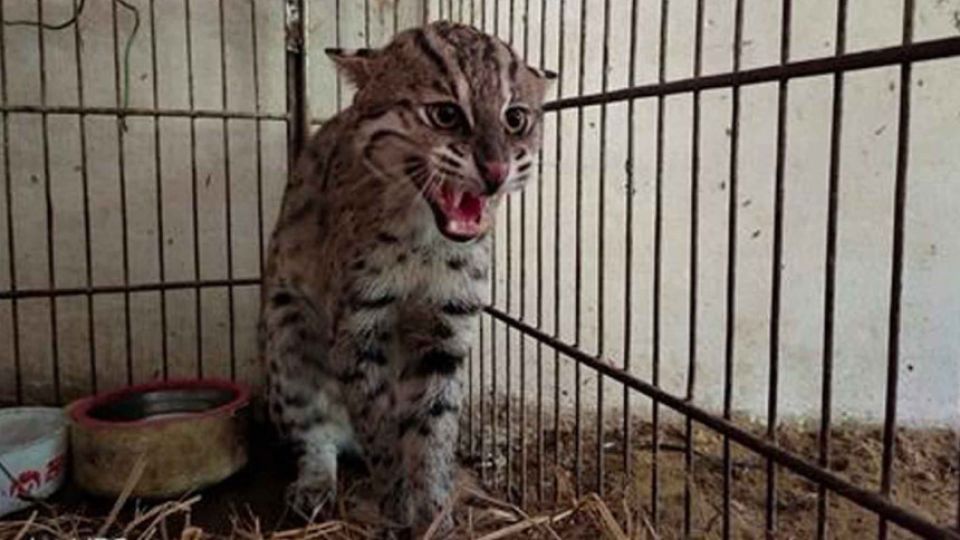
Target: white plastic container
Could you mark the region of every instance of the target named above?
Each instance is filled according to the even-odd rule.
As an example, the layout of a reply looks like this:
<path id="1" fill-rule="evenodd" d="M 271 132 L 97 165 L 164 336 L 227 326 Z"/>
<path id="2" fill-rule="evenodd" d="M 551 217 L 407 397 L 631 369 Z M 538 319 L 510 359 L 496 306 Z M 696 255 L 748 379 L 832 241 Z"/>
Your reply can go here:
<path id="1" fill-rule="evenodd" d="M 20 498 L 24 495 L 38 499 L 49 497 L 64 484 L 67 462 L 67 419 L 64 411 L 58 408 L 38 407 L 15 407 L 0 410 L 0 467 L 0 516 L 30 507 L 31 503 Z"/>

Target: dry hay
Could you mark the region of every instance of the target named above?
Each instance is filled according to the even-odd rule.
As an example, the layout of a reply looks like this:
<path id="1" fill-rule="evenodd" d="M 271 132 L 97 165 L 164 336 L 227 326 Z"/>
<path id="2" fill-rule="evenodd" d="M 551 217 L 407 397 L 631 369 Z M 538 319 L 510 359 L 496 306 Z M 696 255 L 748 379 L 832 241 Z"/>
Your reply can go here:
<path id="1" fill-rule="evenodd" d="M 481 488 L 470 474 L 461 475 L 455 504 L 448 510 L 454 518 L 455 530 L 442 537 L 493 540 L 514 538 L 616 540 L 682 538 L 686 492 L 689 488 L 692 537 L 717 539 L 721 536 L 723 479 L 722 438 L 707 429 L 695 429 L 692 471 L 687 473 L 685 439 L 682 426 L 665 426 L 661 429 L 657 457 L 659 507 L 656 518 L 652 515 L 651 496 L 653 454 L 649 426 L 638 424 L 633 433 L 629 475 L 624 468 L 622 440 L 614 430 L 605 435 L 603 496 L 597 496 L 595 442 L 584 432 L 581 476 L 584 495 L 577 498 L 571 451 L 574 434 L 565 429 L 546 446 L 544 500 L 540 500 L 538 448 L 528 445 L 524 467 L 514 458 L 511 497 L 492 496 Z M 0 540 L 46 538 L 61 540 L 96 537 L 121 537 L 131 540 L 198 540 L 215 539 L 262 540 L 330 539 L 351 540 L 377 538 L 377 517 L 365 501 L 363 481 L 349 486 L 329 519 L 298 528 L 277 531 L 249 508 L 232 513 L 227 530 L 206 529 L 198 509 L 201 495 L 147 507 L 121 496 L 106 517 L 96 519 L 71 513 L 69 509 L 42 505 L 19 521 L 0 521 Z M 947 430 L 898 430 L 893 500 L 930 519 L 947 525 L 955 520 L 958 495 L 957 433 Z M 732 475 L 730 511 L 733 538 L 764 538 L 764 506 L 766 499 L 766 461 L 742 448 L 731 445 Z M 860 486 L 876 489 L 882 448 L 878 429 L 839 425 L 832 433 L 832 470 Z M 780 469 L 777 508 L 779 531 L 773 538 L 808 538 L 816 535 L 817 486 Z M 828 497 L 828 524 L 830 538 L 862 538 L 876 535 L 877 517 L 838 496 Z M 780 445 L 812 461 L 816 460 L 817 432 L 792 426 L 779 430 Z M 523 509 L 503 499 L 517 498 L 521 472 L 527 474 Z M 490 474 L 491 493 L 505 494 L 504 476 Z M 551 462 L 552 444 L 560 444 L 560 463 Z M 894 527 L 891 538 L 912 537 Z M 516 438 L 509 442 L 516 456 L 521 456 Z M 426 537 L 435 540 L 441 537 L 431 530 Z M 501 452 L 508 447 L 503 436 Z"/>
<path id="2" fill-rule="evenodd" d="M 58 514 L 52 506 L 35 510 L 24 520 L 0 522 L 0 538 L 18 540 L 45 538 L 53 540 L 76 540 L 80 538 L 123 538 L 129 540 L 217 540 L 221 539 L 254 540 L 312 540 L 316 539 L 361 540 L 380 538 L 378 524 L 359 515 L 345 514 L 338 518 L 280 531 L 266 531 L 256 516 L 234 516 L 232 530 L 228 533 L 213 533 L 191 524 L 191 507 L 201 499 L 197 496 L 186 500 L 164 503 L 146 510 L 137 510 L 133 519 L 123 524 L 110 516 L 101 521 L 72 514 Z M 444 538 L 468 538 L 476 540 L 528 539 L 552 539 L 631 540 L 621 528 L 606 502 L 594 494 L 587 495 L 565 510 L 531 516 L 516 506 L 474 489 L 462 489 L 452 510 L 456 524 L 453 530 L 441 535 L 437 533 L 438 518 L 424 536 L 424 540 L 440 540 Z"/>

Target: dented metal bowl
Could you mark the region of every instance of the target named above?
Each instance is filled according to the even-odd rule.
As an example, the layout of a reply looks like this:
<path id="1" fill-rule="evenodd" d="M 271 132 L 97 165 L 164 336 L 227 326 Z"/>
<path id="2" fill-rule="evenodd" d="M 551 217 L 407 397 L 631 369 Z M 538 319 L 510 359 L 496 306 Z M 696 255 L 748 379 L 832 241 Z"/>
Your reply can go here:
<path id="1" fill-rule="evenodd" d="M 38 407 L 14 407 L 0 410 L 0 516 L 26 508 L 32 504 L 32 500 L 46 498 L 58 490 L 64 482 L 67 447 L 67 420 L 63 410 L 58 408 Z"/>
<path id="2" fill-rule="evenodd" d="M 80 400 L 69 407 L 74 480 L 81 489 L 96 495 L 116 497 L 133 477 L 138 477 L 131 494 L 136 497 L 153 498 L 173 497 L 220 482 L 242 468 L 248 460 L 247 443 L 249 389 L 235 383 L 217 380 L 185 380 L 150 383 Z"/>

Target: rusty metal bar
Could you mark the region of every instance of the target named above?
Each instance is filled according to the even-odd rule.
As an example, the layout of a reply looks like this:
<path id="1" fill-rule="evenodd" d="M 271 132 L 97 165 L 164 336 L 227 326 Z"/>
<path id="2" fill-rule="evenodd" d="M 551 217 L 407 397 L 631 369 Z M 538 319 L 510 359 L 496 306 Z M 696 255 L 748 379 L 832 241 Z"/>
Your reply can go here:
<path id="1" fill-rule="evenodd" d="M 228 281 L 233 281 L 233 228 L 232 201 L 229 132 L 229 119 L 225 118 L 222 121 L 222 143 L 224 175 L 225 224 L 226 230 L 226 255 L 227 277 Z M 226 43 L 224 9 L 224 0 L 220 0 L 218 6 L 220 54 L 221 96 L 221 104 L 224 109 L 229 109 L 229 99 L 227 81 Z M 228 335 L 229 343 L 228 348 L 230 376 L 231 380 L 236 380 L 237 368 L 235 334 L 235 305 L 234 290 L 231 285 L 227 290 L 228 302 Z"/>
<path id="2" fill-rule="evenodd" d="M 49 288 L 56 288 L 56 255 L 54 247 L 54 238 L 55 216 L 53 209 L 50 162 L 49 119 L 48 114 L 42 114 L 41 118 L 42 154 L 42 164 L 44 181 L 45 211 L 47 267 L 47 280 Z M 62 404 L 62 398 L 60 374 L 57 303 L 52 297 L 49 302 L 49 321 L 51 333 L 51 355 L 54 402 L 58 405 Z M 43 2 L 37 2 L 37 20 L 41 23 L 37 27 L 40 93 L 40 102 L 45 106 L 47 99 L 45 32 L 43 25 Z"/>
<path id="3" fill-rule="evenodd" d="M 598 204 L 598 224 L 597 231 L 598 259 L 597 282 L 597 344 L 598 355 L 604 355 L 604 304 L 605 235 L 604 231 L 607 153 L 606 152 L 607 104 L 601 104 L 600 109 L 599 137 Z M 597 380 L 597 402 L 596 446 L 596 492 L 602 496 L 604 492 L 604 458 L 603 454 L 604 438 L 604 377 L 598 373 Z M 609 85 L 609 66 L 610 0 L 605 0 L 603 7 L 603 35 L 601 69 L 601 92 L 607 92 Z"/>
<path id="4" fill-rule="evenodd" d="M 890 495 L 893 482 L 893 463 L 895 451 L 900 350 L 901 310 L 903 282 L 905 213 L 908 194 L 907 185 L 910 127 L 912 64 L 904 61 L 900 69 L 900 92 L 898 124 L 891 267 L 890 298 L 888 329 L 886 384 L 880 490 L 885 497 Z M 913 38 L 914 0 L 905 0 L 903 9 L 902 42 L 904 46 L 909 46 Z M 883 514 L 877 531 L 880 540 L 885 540 L 888 533 L 887 515 Z"/>
<path id="5" fill-rule="evenodd" d="M 560 354 L 617 381 L 722 435 L 763 457 L 769 458 L 811 482 L 824 485 L 831 491 L 872 512 L 885 516 L 892 522 L 923 537 L 950 540 L 960 540 L 960 532 L 936 524 L 910 510 L 898 506 L 885 495 L 856 486 L 840 476 L 779 447 L 774 444 L 743 429 L 731 421 L 718 417 L 704 409 L 636 377 L 615 366 L 614 362 L 609 359 L 590 355 L 576 347 L 549 335 L 493 307 L 487 307 L 485 311 L 493 318 L 500 321 L 556 350 Z"/>
<path id="6" fill-rule="evenodd" d="M 652 384 L 659 387 L 661 342 L 661 294 L 662 214 L 665 112 L 665 95 L 657 96 L 655 172 L 655 196 L 654 209 L 652 299 L 651 306 L 652 314 L 651 363 Z M 651 439 L 650 511 L 652 525 L 655 531 L 659 530 L 659 438 L 659 403 L 653 399 L 651 417 L 652 434 Z M 658 57 L 657 80 L 661 84 L 665 81 L 669 24 L 669 0 L 662 0 L 660 6 L 659 46 Z"/>
<path id="7" fill-rule="evenodd" d="M 574 341 L 577 347 L 581 347 L 582 327 L 582 277 L 583 255 L 582 245 L 583 199 L 583 159 L 584 113 L 582 106 L 577 108 L 576 175 L 575 239 L 574 316 Z M 582 495 L 582 369 L 581 363 L 575 363 L 574 402 L 575 426 L 574 450 L 575 484 L 575 493 L 577 497 Z M 584 90 L 586 54 L 587 0 L 580 0 L 580 29 L 578 76 L 577 94 L 583 94 Z"/>
<path id="8" fill-rule="evenodd" d="M 490 329 L 491 339 L 491 417 L 491 454 L 494 465 L 496 461 L 496 456 L 499 451 L 498 440 L 498 412 L 497 400 L 498 384 L 497 346 L 496 342 L 497 332 L 496 321 L 491 319 Z M 491 305 L 497 305 L 497 247 L 499 236 L 495 231 L 491 239 L 491 251 L 492 255 L 491 270 Z M 499 35 L 499 0 L 493 0 L 493 35 Z M 494 471 L 494 486 L 496 489 L 496 471 Z"/>
<path id="9" fill-rule="evenodd" d="M 545 278 L 543 269 L 544 253 L 543 247 L 544 241 L 543 235 L 544 215 L 543 208 L 544 200 L 543 195 L 544 191 L 543 182 L 544 165 L 543 160 L 544 154 L 542 146 L 538 155 L 537 169 L 537 177 L 540 183 L 537 190 L 537 228 L 536 251 L 537 269 L 536 298 L 536 318 L 538 330 L 543 330 L 543 283 Z M 536 347 L 537 381 L 536 429 L 537 433 L 536 441 L 537 447 L 537 500 L 539 508 L 543 508 L 546 481 L 544 457 L 543 386 L 543 345 L 537 341 Z M 538 60 L 542 66 L 544 62 L 546 53 L 546 24 L 547 0 L 541 0 L 540 7 L 540 43 Z M 471 24 L 473 18 L 471 1 Z"/>
<path id="10" fill-rule="evenodd" d="M 844 72 L 835 72 L 833 78 L 832 116 L 831 121 L 829 170 L 827 236 L 825 255 L 825 269 L 823 350 L 821 393 L 821 414 L 818 441 L 818 462 L 821 467 L 829 468 L 830 452 L 830 433 L 832 420 L 834 345 L 836 282 L 836 250 L 838 231 L 839 176 L 840 170 L 842 129 L 843 125 Z M 836 56 L 840 56 L 845 52 L 846 36 L 847 0 L 838 0 L 835 45 Z M 817 538 L 821 540 L 827 538 L 828 502 L 828 494 L 821 484 L 818 488 L 817 507 Z"/>
<path id="11" fill-rule="evenodd" d="M 554 305 L 553 314 L 553 337 L 560 338 L 560 268 L 561 244 L 560 240 L 561 224 L 561 184 L 563 155 L 562 146 L 563 112 L 556 116 L 556 138 L 555 187 L 554 238 L 553 255 L 554 259 L 553 292 Z M 560 467 L 560 453 L 562 444 L 560 438 L 560 370 L 561 366 L 559 353 L 554 350 L 553 413 L 553 431 L 554 435 L 553 462 L 555 467 Z M 563 85 L 565 38 L 565 19 L 564 15 L 566 0 L 560 0 L 559 8 L 558 57 L 558 69 L 559 75 L 556 81 L 556 95 L 559 100 L 563 95 Z M 559 504 L 560 496 L 559 483 L 554 476 L 554 502 Z"/>
<path id="12" fill-rule="evenodd" d="M 727 247 L 728 253 L 726 273 L 726 299 L 723 398 L 723 418 L 729 422 L 732 416 L 733 394 L 736 300 L 736 288 L 738 193 L 738 175 L 740 116 L 740 86 L 736 82 L 732 88 L 732 97 L 729 174 Z M 723 465 L 723 499 L 722 504 L 723 516 L 722 523 L 723 539 L 731 538 L 732 465 L 730 438 L 724 434 L 722 451 Z M 733 73 L 740 70 L 742 51 L 743 11 L 743 0 L 736 0 L 733 51 Z"/>
<path id="13" fill-rule="evenodd" d="M 85 280 L 87 287 L 91 287 L 93 283 L 90 212 L 89 172 L 87 158 L 86 117 L 82 113 L 78 119 L 80 150 L 80 170 L 83 196 Z M 91 382 L 91 391 L 97 393 L 97 374 L 96 347 L 93 300 L 93 296 L 88 296 L 86 303 L 88 354 Z M 77 72 L 77 83 L 78 109 L 84 109 L 85 100 L 83 80 L 83 66 L 81 50 L 82 44 L 82 38 L 79 24 L 74 24 L 74 56 Z M 73 0 L 74 13 L 79 13 L 80 4 L 77 0 Z M 159 281 L 164 281 L 162 273 Z"/>
<path id="14" fill-rule="evenodd" d="M 129 284 L 129 236 L 126 179 L 126 162 L 124 145 L 126 128 L 125 120 L 121 116 L 117 121 L 118 172 L 120 203 L 121 231 L 121 252 L 123 281 L 125 285 Z M 112 2 L 112 11 L 114 76 L 115 100 L 117 108 L 121 107 L 124 93 L 130 90 L 121 85 L 122 65 L 119 41 L 119 28 L 118 5 L 122 5 L 133 12 L 135 19 L 133 33 L 140 27 L 139 11 L 124 3 Z M 127 373 L 127 384 L 133 384 L 133 368 L 130 295 L 126 290 L 123 294 L 124 328 L 124 343 Z M 123 84 L 129 84 L 128 80 Z"/>
<path id="15" fill-rule="evenodd" d="M 700 169 L 701 119 L 701 92 L 698 90 L 693 92 L 691 148 L 691 174 L 690 195 L 691 211 L 689 285 L 688 308 L 688 361 L 685 396 L 688 402 L 693 402 L 695 395 L 697 359 L 697 321 L 699 262 L 699 191 Z M 684 429 L 684 454 L 683 533 L 685 538 L 690 538 L 692 531 L 692 494 L 694 449 L 693 426 L 691 419 L 686 417 Z M 698 0 L 695 13 L 694 77 L 699 77 L 702 72 L 704 9 L 704 0 Z"/>
<path id="16" fill-rule="evenodd" d="M 93 116 L 144 117 L 220 118 L 233 119 L 253 119 L 285 121 L 289 119 L 287 114 L 240 111 L 205 109 L 174 109 L 131 107 L 82 106 L 58 105 L 2 104 L 0 108 L 1 113 L 74 115 Z"/>
<path id="17" fill-rule="evenodd" d="M 624 310 L 623 317 L 624 325 L 623 348 L 624 353 L 623 370 L 629 374 L 631 368 L 632 346 L 632 317 L 634 242 L 633 236 L 634 218 L 635 167 L 636 167 L 634 146 L 635 134 L 634 125 L 635 101 L 631 99 L 627 104 L 627 160 L 625 168 L 626 176 L 625 246 Z M 624 471 L 623 489 L 630 485 L 632 453 L 632 438 L 630 390 L 622 384 L 623 414 L 622 420 L 623 442 L 622 455 Z M 638 41 L 637 25 L 639 17 L 638 0 L 631 0 L 629 51 L 628 85 L 632 87 L 636 81 L 636 61 Z"/>
<path id="18" fill-rule="evenodd" d="M 784 191 L 787 133 L 787 108 L 789 96 L 789 80 L 781 79 L 778 85 L 777 130 L 777 149 L 775 169 L 773 238 L 773 250 L 771 268 L 771 295 L 769 329 L 769 361 L 767 415 L 767 439 L 774 444 L 778 443 L 778 414 L 780 359 L 780 330 L 783 246 Z M 774 460 L 767 458 L 766 465 L 765 525 L 768 534 L 776 534 L 778 526 L 777 521 L 777 493 L 778 471 Z M 783 0 L 781 7 L 780 64 L 789 63 L 792 9 L 792 0 Z"/>
<path id="19" fill-rule="evenodd" d="M 511 333 L 509 327 L 504 327 L 505 379 L 505 415 L 506 433 L 505 437 L 506 477 L 506 490 L 507 496 L 513 499 L 512 485 L 513 471 L 513 446 L 511 438 L 513 433 L 512 424 L 512 383 L 513 375 L 512 368 Z M 512 271 L 513 267 L 512 238 L 513 204 L 512 197 L 507 197 L 505 207 L 506 226 L 505 235 L 506 277 L 505 290 L 505 304 L 507 311 L 512 311 L 512 284 L 513 280 Z M 514 0 L 509 0 L 508 22 L 507 26 L 508 42 L 512 48 L 514 39 Z"/>
<path id="20" fill-rule="evenodd" d="M 163 215 L 163 194 L 160 117 L 154 115 L 154 156 L 156 196 L 158 265 L 158 278 L 161 283 L 166 282 L 165 254 L 165 231 Z M 151 81 L 152 103 L 155 109 L 159 106 L 159 96 L 157 60 L 156 23 L 155 0 L 150 0 L 151 59 L 152 76 Z M 160 321 L 162 368 L 162 376 L 165 381 L 169 376 L 169 362 L 168 358 L 169 342 L 167 330 L 167 308 L 166 304 L 167 296 L 165 291 L 160 290 Z M 93 329 L 92 310 L 90 316 L 90 331 L 92 336 Z M 89 241 L 90 237 L 88 232 L 87 239 L 87 249 L 89 253 Z M 87 284 L 89 289 L 93 283 L 88 277 Z M 89 301 L 92 306 L 92 297 Z"/>
<path id="21" fill-rule="evenodd" d="M 286 81 L 288 128 L 287 138 L 288 166 L 288 173 L 293 174 L 297 160 L 307 138 L 309 113 L 307 86 L 307 38 L 308 21 L 307 4 L 304 0 L 286 0 L 286 16 L 285 20 L 286 30 Z M 339 16 L 337 16 L 338 30 L 337 34 L 339 40 Z M 338 103 L 340 93 L 338 89 Z"/>
<path id="22" fill-rule="evenodd" d="M 850 53 L 837 57 L 820 58 L 727 73 L 639 86 L 612 91 L 604 94 L 593 94 L 555 100 L 544 105 L 544 109 L 550 111 L 649 97 L 662 96 L 694 91 L 770 82 L 786 79 L 823 75 L 843 71 L 852 71 L 943 58 L 960 55 L 960 37 L 952 37 L 912 44 Z"/>
<path id="23" fill-rule="evenodd" d="M 191 198 L 193 245 L 194 281 L 201 281 L 200 261 L 198 190 L 197 150 L 196 131 L 196 118 L 190 118 L 189 125 L 190 157 L 191 171 Z M 188 85 L 188 103 L 191 110 L 195 108 L 195 88 L 192 46 L 192 30 L 189 0 L 184 0 L 187 65 Z M 197 377 L 204 377 L 202 346 L 203 339 L 202 298 L 200 290 L 194 290 L 194 304 L 196 340 L 195 350 L 197 369 Z"/>
<path id="24" fill-rule="evenodd" d="M 252 64 L 253 89 L 255 113 L 257 117 L 255 121 L 255 130 L 256 148 L 255 157 L 256 167 L 257 229 L 257 241 L 259 272 L 260 276 L 264 275 L 265 255 L 264 251 L 263 194 L 262 147 L 262 124 L 260 116 L 262 107 L 261 103 L 259 77 L 259 57 L 256 9 L 256 1 L 250 0 Z"/>
<path id="25" fill-rule="evenodd" d="M 239 278 L 231 280 L 222 279 L 216 280 L 176 281 L 168 281 L 123 285 L 115 285 L 50 289 L 20 289 L 0 291 L 0 300 L 19 300 L 31 298 L 41 298 L 100 295 L 122 293 L 126 291 L 131 292 L 165 291 L 189 289 L 199 289 L 215 287 L 248 286 L 260 285 L 260 278 Z"/>
<path id="26" fill-rule="evenodd" d="M 482 481 L 486 481 L 486 468 L 484 464 L 486 460 L 487 453 L 485 420 L 486 406 L 485 361 L 484 348 L 485 344 L 484 317 L 480 316 L 478 321 L 479 329 L 478 373 L 479 381 L 479 398 L 478 411 L 480 423 L 479 432 L 478 452 L 481 466 L 480 475 Z"/>
<path id="27" fill-rule="evenodd" d="M 527 480 L 526 417 L 527 413 L 526 398 L 526 355 L 524 337 L 520 335 L 518 340 L 519 352 L 519 374 L 520 378 L 519 391 L 519 429 L 520 439 L 519 443 L 520 459 L 520 506 L 526 506 L 527 498 Z M 527 250 L 526 231 L 526 214 L 527 202 L 526 189 L 520 193 L 520 247 L 520 293 L 519 306 L 521 319 L 526 318 L 526 254 Z M 529 63 L 529 54 L 530 0 L 524 0 L 523 23 L 523 58 Z M 460 17 L 462 21 L 462 3 Z"/>

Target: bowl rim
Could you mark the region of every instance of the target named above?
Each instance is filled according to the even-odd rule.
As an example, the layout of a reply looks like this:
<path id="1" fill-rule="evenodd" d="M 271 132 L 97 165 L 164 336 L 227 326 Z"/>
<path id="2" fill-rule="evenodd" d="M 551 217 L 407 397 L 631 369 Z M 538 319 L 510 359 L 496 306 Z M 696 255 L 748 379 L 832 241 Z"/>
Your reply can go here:
<path id="1" fill-rule="evenodd" d="M 65 436 L 65 433 L 69 423 L 68 417 L 64 409 L 60 407 L 42 406 L 13 406 L 0 409 L 0 422 L 2 422 L 4 417 L 14 415 L 18 413 L 38 413 L 48 416 L 58 416 L 60 421 L 55 429 L 47 431 L 40 435 L 31 438 L 16 445 L 6 448 L 0 448 L 0 456 L 7 456 L 38 445 L 39 444 Z M 0 478 L 6 479 L 4 475 L 0 475 Z"/>
<path id="2" fill-rule="evenodd" d="M 212 417 L 229 416 L 249 403 L 251 394 L 249 387 L 243 384 L 223 379 L 172 379 L 165 381 L 154 381 L 125 387 L 115 390 L 82 398 L 71 403 L 67 408 L 69 419 L 73 424 L 87 428 L 114 429 L 132 429 L 146 426 L 155 427 L 175 423 L 189 422 Z M 180 416 L 155 419 L 121 420 L 104 420 L 90 416 L 90 411 L 96 407 L 136 394 L 159 390 L 182 390 L 185 389 L 216 389 L 230 391 L 233 395 L 232 399 L 223 405 L 203 412 Z"/>

